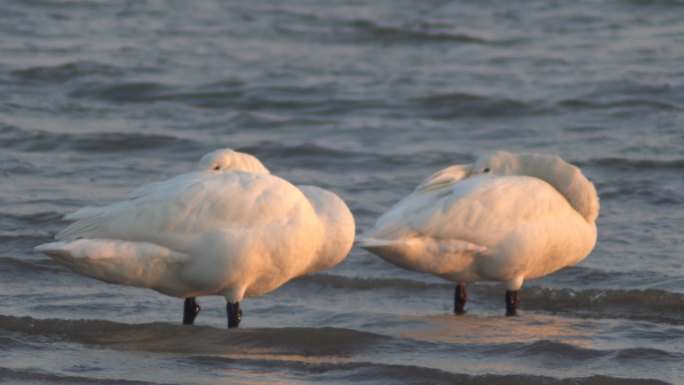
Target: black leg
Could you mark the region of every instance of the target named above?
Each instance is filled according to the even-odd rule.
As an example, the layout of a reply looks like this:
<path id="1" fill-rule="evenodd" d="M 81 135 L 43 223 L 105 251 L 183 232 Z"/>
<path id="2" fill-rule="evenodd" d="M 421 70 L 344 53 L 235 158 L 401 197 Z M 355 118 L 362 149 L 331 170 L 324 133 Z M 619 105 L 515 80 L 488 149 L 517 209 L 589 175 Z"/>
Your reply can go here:
<path id="1" fill-rule="evenodd" d="M 519 304 L 519 300 L 518 291 L 514 291 L 506 290 L 506 316 L 513 316 L 517 315 L 517 308 Z"/>
<path id="2" fill-rule="evenodd" d="M 458 315 L 463 315 L 465 312 L 464 307 L 467 300 L 467 293 L 464 284 L 459 283 L 456 287 L 455 291 L 454 300 L 454 313 Z"/>
<path id="3" fill-rule="evenodd" d="M 239 327 L 240 322 L 242 318 L 242 311 L 240 308 L 239 302 L 234 303 L 228 302 L 227 305 L 228 324 L 228 328 L 235 328 Z"/>
<path id="4" fill-rule="evenodd" d="M 183 324 L 188 325 L 192 325 L 198 313 L 200 312 L 201 308 L 195 300 L 195 297 L 190 297 L 185 299 L 184 307 Z"/>

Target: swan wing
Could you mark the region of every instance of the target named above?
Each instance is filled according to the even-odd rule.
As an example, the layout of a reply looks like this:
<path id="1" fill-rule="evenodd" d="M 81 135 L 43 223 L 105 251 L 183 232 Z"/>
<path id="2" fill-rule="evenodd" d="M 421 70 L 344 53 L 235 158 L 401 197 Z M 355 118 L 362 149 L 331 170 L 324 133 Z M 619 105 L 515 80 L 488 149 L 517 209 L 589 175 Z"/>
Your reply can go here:
<path id="1" fill-rule="evenodd" d="M 549 238 L 549 233 L 564 231 L 558 228 L 565 218 L 578 219 L 579 215 L 562 196 L 549 184 L 537 178 L 516 176 L 498 177 L 482 175 L 465 179 L 454 185 L 445 192 L 430 197 L 417 191 L 402 200 L 379 219 L 375 227 L 364 236 L 359 243 L 363 247 L 391 262 L 405 268 L 445 276 L 462 270 L 483 255 L 504 255 L 513 261 L 515 257 L 537 247 L 539 242 Z M 515 269 L 504 263 L 506 269 Z"/>
<path id="2" fill-rule="evenodd" d="M 354 224 L 352 214 L 342 200 L 333 193 L 311 186 L 295 186 L 277 176 L 240 171 L 211 172 L 198 171 L 178 176 L 141 190 L 131 198 L 104 207 L 84 210 L 82 216 L 56 236 L 57 242 L 39 246 L 36 250 L 42 252 L 67 265 L 77 272 L 108 282 L 146 287 L 174 296 L 188 296 L 222 294 L 230 301 L 238 301 L 245 296 L 257 296 L 271 291 L 294 277 L 333 266 L 346 256 L 353 242 Z"/>
<path id="3" fill-rule="evenodd" d="M 269 174 L 256 174 L 241 172 L 211 173 L 193 172 L 159 183 L 138 196 L 101 208 L 96 214 L 78 219 L 55 237 L 59 240 L 72 240 L 78 238 L 116 239 L 172 245 L 192 240 L 196 236 L 221 229 L 250 227 L 281 220 L 293 207 L 301 202 L 303 197 L 300 191 L 286 181 Z"/>
<path id="4" fill-rule="evenodd" d="M 433 174 L 427 178 L 420 184 L 415 189 L 416 192 L 428 192 L 436 190 L 440 190 L 449 187 L 458 182 L 468 177 L 472 170 L 472 165 L 454 165 L 441 170 Z"/>
<path id="5" fill-rule="evenodd" d="M 177 182 L 176 177 L 170 180 L 154 182 L 139 187 L 129 193 L 126 199 L 131 200 L 153 194 L 159 190 L 169 187 Z M 63 220 L 71 220 L 73 221 L 90 217 L 94 217 L 107 212 L 110 206 L 85 206 L 71 213 L 64 215 Z"/>
<path id="6" fill-rule="evenodd" d="M 373 238 L 388 239 L 398 239 L 415 234 L 441 239 L 458 239 L 489 247 L 499 243 L 502 238 L 521 225 L 571 215 L 572 208 L 564 197 L 547 183 L 537 178 L 520 176 L 496 177 L 481 176 L 473 178 L 469 178 L 451 187 L 447 192 L 429 197 L 419 194 L 413 194 L 401 201 L 378 220 L 379 225 L 368 235 Z M 390 221 L 382 217 L 399 219 Z"/>
<path id="7" fill-rule="evenodd" d="M 146 196 L 147 195 L 154 194 L 157 190 L 162 189 L 167 185 L 169 181 L 160 181 L 154 182 L 142 186 L 137 188 L 129 193 L 126 199 L 134 199 Z"/>

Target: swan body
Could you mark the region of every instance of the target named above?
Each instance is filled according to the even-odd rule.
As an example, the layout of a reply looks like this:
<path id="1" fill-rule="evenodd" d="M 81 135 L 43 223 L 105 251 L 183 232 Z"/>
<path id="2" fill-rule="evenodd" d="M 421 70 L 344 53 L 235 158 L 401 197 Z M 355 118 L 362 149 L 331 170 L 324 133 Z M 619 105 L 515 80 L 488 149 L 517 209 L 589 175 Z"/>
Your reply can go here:
<path id="1" fill-rule="evenodd" d="M 460 313 L 465 302 L 465 285 L 482 280 L 503 281 L 509 292 L 514 293 L 514 303 L 507 303 L 508 313 L 514 313 L 517 306 L 517 292 L 525 280 L 542 277 L 567 266 L 573 265 L 586 258 L 595 245 L 597 233 L 595 222 L 599 209 L 598 197 L 592 183 L 574 166 L 557 157 L 535 154 L 517 154 L 500 152 L 478 159 L 474 164 L 452 166 L 432 175 L 380 217 L 374 227 L 365 233 L 359 241 L 360 246 L 388 261 L 406 269 L 432 274 L 459 283 L 462 303 L 455 303 L 455 312 Z"/>
<path id="2" fill-rule="evenodd" d="M 192 299 L 192 306 L 197 306 L 193 297 L 207 295 L 224 295 L 230 306 L 247 297 L 257 296 L 270 292 L 293 278 L 331 267 L 342 261 L 351 248 L 354 235 L 354 220 L 345 203 L 333 193 L 313 186 L 296 186 L 270 173 L 255 157 L 230 150 L 222 150 L 203 157 L 198 170 L 137 189 L 125 200 L 103 207 L 86 207 L 66 217 L 77 221 L 56 235 L 56 241 L 37 246 L 36 250 L 53 258 L 79 273 L 107 282 L 149 288 L 167 295 Z"/>

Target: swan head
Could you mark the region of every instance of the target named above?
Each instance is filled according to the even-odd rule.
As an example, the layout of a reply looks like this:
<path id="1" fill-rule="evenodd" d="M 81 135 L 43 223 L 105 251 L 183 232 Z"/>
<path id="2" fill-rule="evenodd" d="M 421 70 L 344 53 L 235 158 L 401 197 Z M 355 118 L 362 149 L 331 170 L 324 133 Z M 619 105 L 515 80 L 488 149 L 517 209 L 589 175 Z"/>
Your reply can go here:
<path id="1" fill-rule="evenodd" d="M 566 162 L 559 157 L 539 154 L 524 153 L 516 154 L 502 151 L 480 157 L 472 166 L 472 175 L 489 173 L 496 176 L 508 176 L 515 175 L 535 177 L 544 180 L 558 190 L 579 213 L 589 222 L 594 222 L 598 216 L 599 208 L 599 200 L 594 186 L 583 174 L 579 168 Z"/>
<path id="2" fill-rule="evenodd" d="M 228 171 L 242 171 L 260 174 L 270 174 L 269 170 L 254 156 L 227 148 L 218 150 L 205 154 L 201 159 L 198 166 L 199 171 L 221 172 Z"/>
<path id="3" fill-rule="evenodd" d="M 472 175 L 483 174 L 490 174 L 499 176 L 520 175 L 526 175 L 527 169 L 534 165 L 529 165 L 523 164 L 523 155 L 531 155 L 529 154 L 515 154 L 503 151 L 500 151 L 495 153 L 486 155 L 479 158 L 476 161 L 472 166 L 471 173 Z"/>

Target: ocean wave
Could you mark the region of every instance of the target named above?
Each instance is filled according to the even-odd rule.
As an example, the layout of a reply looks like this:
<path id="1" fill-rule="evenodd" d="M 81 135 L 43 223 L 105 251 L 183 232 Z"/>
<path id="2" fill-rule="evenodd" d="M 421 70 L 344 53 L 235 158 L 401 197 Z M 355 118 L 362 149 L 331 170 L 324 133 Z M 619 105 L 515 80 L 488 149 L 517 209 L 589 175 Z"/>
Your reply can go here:
<path id="1" fill-rule="evenodd" d="M 590 109 L 627 111 L 641 114 L 643 110 L 670 111 L 679 111 L 684 110 L 684 104 L 678 103 L 682 98 L 684 91 L 683 87 L 664 84 L 641 83 L 634 81 L 607 81 L 595 89 L 572 98 L 562 99 L 557 102 L 557 106 L 573 109 Z"/>
<path id="2" fill-rule="evenodd" d="M 404 351 L 421 351 L 428 356 L 432 354 L 449 355 L 457 359 L 459 354 L 507 357 L 513 354 L 523 359 L 542 356 L 552 360 L 557 359 L 583 361 L 616 355 L 630 361 L 629 355 L 638 352 L 624 353 L 586 349 L 552 341 L 540 341 L 530 344 L 489 344 L 482 346 L 469 344 L 460 346 L 421 342 L 407 339 L 401 341 L 381 335 L 345 329 L 323 328 L 301 328 L 222 330 L 198 326 L 192 327 L 161 324 L 145 324 L 131 325 L 100 321 L 39 320 L 28 317 L 14 317 L 0 316 L 0 331 L 25 334 L 24 339 L 43 341 L 58 338 L 86 345 L 95 345 L 117 350 L 139 350 L 180 355 L 176 360 L 187 362 L 193 366 L 202 365 L 212 370 L 216 368 L 281 372 L 298 377 L 306 376 L 307 380 L 352 381 L 411 384 L 434 382 L 474 384 L 501 384 L 518 383 L 541 384 L 665 384 L 654 380 L 638 380 L 604 376 L 565 378 L 520 374 L 474 375 L 456 373 L 411 363 L 397 364 L 374 362 L 374 356 L 391 360 L 392 352 L 400 354 Z M 26 372 L 0 369 L 0 378 L 29 378 Z M 681 359 L 651 348 L 650 356 L 655 354 L 668 361 Z M 47 383 L 63 381 L 62 375 L 48 374 L 53 377 L 45 379 Z M 32 372 L 40 377 L 41 373 Z"/>
<path id="3" fill-rule="evenodd" d="M 684 294 L 655 289 L 637 290 L 599 289 L 574 290 L 562 288 L 548 288 L 531 285 L 525 285 L 521 291 L 521 309 L 566 314 L 583 318 L 622 318 L 648 321 L 679 325 L 684 324 Z M 327 274 L 317 274 L 298 278 L 295 282 L 306 285 L 314 285 L 327 288 L 364 291 L 373 290 L 397 290 L 413 292 L 417 290 L 438 290 L 442 292 L 454 287 L 451 283 L 434 283 L 406 279 L 345 277 Z M 471 285 L 469 289 L 470 295 L 491 302 L 503 302 L 503 288 L 499 285 L 483 283 Z"/>
<path id="4" fill-rule="evenodd" d="M 334 361 L 327 361 L 318 360 L 313 362 L 304 360 L 244 358 L 236 359 L 212 356 L 196 356 L 189 358 L 193 363 L 210 367 L 223 366 L 236 366 L 258 370 L 283 371 L 299 376 L 305 376 L 309 379 L 315 380 L 340 381 L 358 381 L 364 383 L 396 383 L 403 384 L 424 383 L 428 379 L 437 383 L 462 383 L 469 384 L 472 377 L 467 375 L 446 372 L 442 370 L 411 365 L 396 365 L 368 362 L 340 362 L 339 358 Z"/>
<path id="5" fill-rule="evenodd" d="M 292 83 L 283 85 L 275 80 L 271 83 L 251 84 L 231 79 L 191 86 L 167 84 L 155 81 L 116 82 L 106 81 L 87 81 L 76 83 L 67 94 L 71 97 L 81 99 L 94 99 L 109 103 L 126 104 L 157 103 L 176 103 L 195 108 L 210 109 L 227 109 L 252 112 L 281 111 L 298 120 L 302 114 L 311 117 L 357 114 L 370 111 L 402 117 L 413 118 L 417 116 L 433 119 L 449 119 L 467 117 L 496 117 L 546 114 L 554 108 L 544 101 L 517 99 L 461 92 L 450 92 L 403 99 L 391 98 L 381 98 L 369 95 L 358 97 L 346 95 L 334 84 L 322 83 L 313 85 Z"/>
<path id="6" fill-rule="evenodd" d="M 636 171 L 672 171 L 681 172 L 684 168 L 684 159 L 670 159 L 666 160 L 650 159 L 637 159 L 610 157 L 605 158 L 598 158 L 579 163 L 579 165 L 590 165 L 596 167 L 609 169 L 615 171 L 623 172 Z"/>
<path id="7" fill-rule="evenodd" d="M 287 126 L 304 128 L 309 127 L 321 131 L 325 130 L 329 122 L 329 117 L 318 115 L 309 115 L 291 116 L 280 114 L 274 114 L 267 111 L 236 111 L 231 118 L 231 122 L 236 126 L 245 129 L 254 129 L 274 131 Z"/>
<path id="8" fill-rule="evenodd" d="M 621 365 L 627 364 L 638 365 L 639 361 L 657 360 L 663 362 L 678 363 L 684 358 L 684 354 L 652 348 L 599 349 L 594 349 L 552 340 L 538 340 L 531 343 L 519 343 L 475 345 L 469 348 L 485 356 L 514 356 L 522 360 L 541 361 L 555 366 L 560 362 L 567 364 L 571 362 L 579 363 L 600 360 L 613 361 Z"/>
<path id="9" fill-rule="evenodd" d="M 654 205 L 676 205 L 684 202 L 684 192 L 677 190 L 677 191 L 658 185 L 655 186 L 648 181 L 642 181 L 631 179 L 621 181 L 602 188 L 600 195 L 602 199 L 616 199 L 634 197 L 640 198 Z"/>
<path id="10" fill-rule="evenodd" d="M 15 153 L 6 152 L 4 153 L 0 153 L 0 175 L 14 174 L 23 175 L 40 173 L 41 169 L 30 161 L 16 157 Z M 5 132 L 11 131 L 0 126 L 0 136 Z"/>
<path id="11" fill-rule="evenodd" d="M 305 112 L 310 115 L 326 115 L 338 113 L 357 113 L 362 110 L 385 108 L 387 102 L 383 100 L 357 99 L 338 96 L 336 90 L 324 84 L 314 86 L 295 84 L 247 84 L 241 81 L 222 80 L 215 82 L 193 86 L 173 85 L 150 81 L 126 82 L 87 82 L 75 85 L 68 95 L 74 98 L 98 99 L 105 102 L 126 104 L 131 103 L 177 103 L 191 107 L 207 109 L 229 109 L 243 111 L 267 111 L 272 110 Z"/>
<path id="12" fill-rule="evenodd" d="M 598 158 L 585 160 L 576 163 L 581 167 L 588 167 L 610 176 L 611 180 L 597 183 L 602 199 L 616 199 L 637 197 L 654 205 L 672 205 L 684 202 L 684 193 L 678 189 L 674 178 L 684 169 L 684 159 L 676 157 L 662 159 L 607 157 L 600 157 Z"/>
<path id="13" fill-rule="evenodd" d="M 25 349 L 29 347 L 29 345 L 18 341 L 16 339 L 0 336 L 0 348 L 5 351 L 7 351 L 11 349 L 16 349 L 20 348 Z M 0 375 L 0 379 L 2 378 Z"/>
<path id="14" fill-rule="evenodd" d="M 189 327 L 164 323 L 128 324 L 97 320 L 36 319 L 29 317 L 0 316 L 0 330 L 29 334 L 48 335 L 83 344 L 98 345 L 127 350 L 137 350 L 194 354 L 237 354 L 249 351 L 262 354 L 278 354 L 332 356 L 347 356 L 383 341 L 392 340 L 392 338 L 378 334 L 347 329 L 333 328 L 304 328 L 250 329 L 227 330 L 201 326 Z"/>
<path id="15" fill-rule="evenodd" d="M 566 289 L 549 289 L 537 287 L 525 287 L 521 301 L 521 308 L 569 314 L 576 316 L 594 318 L 622 318 L 680 325 L 684 324 L 684 294 L 653 289 L 639 290 L 612 290 L 592 289 L 577 291 Z"/>
<path id="16" fill-rule="evenodd" d="M 596 376 L 565 378 L 558 378 L 536 375 L 504 374 L 470 375 L 445 371 L 439 369 L 407 364 L 392 364 L 360 361 L 348 362 L 333 361 L 322 362 L 318 360 L 314 362 L 301 360 L 281 359 L 232 358 L 212 356 L 194 356 L 189 358 L 192 363 L 211 367 L 225 367 L 248 368 L 253 370 L 282 371 L 298 376 L 306 376 L 307 380 L 316 383 L 320 381 L 333 382 L 360 382 L 366 384 L 384 384 L 388 383 L 397 384 L 441 384 L 490 385 L 526 384 L 535 385 L 623 385 L 648 385 L 668 384 L 657 380 L 649 380 L 629 379 L 607 376 Z"/>
<path id="17" fill-rule="evenodd" d="M 30 260 L 26 260 L 9 257 L 0 257 L 0 266 L 3 270 L 3 272 L 9 272 L 15 276 L 19 270 L 20 271 L 33 273 L 38 272 L 62 273 L 66 270 L 50 259 Z"/>
<path id="18" fill-rule="evenodd" d="M 271 141 L 261 141 L 252 145 L 242 146 L 237 149 L 257 156 L 266 163 L 272 162 L 295 167 L 310 167 L 315 166 L 316 169 L 334 169 L 339 171 L 340 167 L 347 169 L 363 169 L 372 164 L 373 169 L 380 169 L 395 168 L 399 165 L 404 164 L 414 167 L 428 166 L 437 169 L 447 164 L 453 163 L 454 159 L 473 159 L 472 154 L 433 152 L 427 153 L 421 152 L 420 156 L 416 156 L 416 152 L 400 151 L 384 152 L 375 151 L 358 148 L 352 149 L 335 147 L 317 142 L 303 142 L 296 144 L 289 144 Z"/>
<path id="19" fill-rule="evenodd" d="M 557 341 L 547 340 L 539 340 L 532 343 L 518 343 L 489 345 L 482 349 L 500 354 L 506 352 L 530 357 L 535 356 L 542 356 L 552 360 L 561 357 L 573 360 L 591 360 L 610 355 L 613 352 L 586 348 Z"/>
<path id="20" fill-rule="evenodd" d="M 652 283 L 663 282 L 673 279 L 677 279 L 673 275 L 669 275 L 659 272 L 646 270 L 634 271 L 608 271 L 598 268 L 594 268 L 583 266 L 573 266 L 568 268 L 562 269 L 554 274 L 541 279 L 544 284 L 543 286 L 549 285 L 554 288 L 571 288 L 580 287 L 596 289 L 608 289 L 612 290 L 617 289 L 631 288 L 638 289 L 651 288 Z"/>
<path id="21" fill-rule="evenodd" d="M 568 99 L 558 102 L 558 105 L 577 109 L 625 109 L 644 108 L 662 111 L 680 111 L 684 109 L 683 107 L 670 102 L 637 98 L 630 98 L 613 101 L 596 101 L 581 99 Z"/>
<path id="22" fill-rule="evenodd" d="M 304 168 L 316 169 L 317 171 L 332 170 L 339 170 L 340 167 L 349 168 L 362 167 L 369 162 L 373 162 L 376 155 L 359 151 L 345 150 L 318 143 L 306 142 L 298 144 L 286 144 L 270 141 L 262 141 L 254 145 L 242 147 L 239 150 L 256 155 L 266 163 L 270 163 L 277 164 L 284 167 L 288 167 L 297 169 Z"/>
<path id="23" fill-rule="evenodd" d="M 345 160 L 355 160 L 359 158 L 366 159 L 373 154 L 358 152 L 354 152 L 316 143 L 306 142 L 291 145 L 270 141 L 263 141 L 258 144 L 239 148 L 240 150 L 249 153 L 258 153 L 268 157 L 273 157 L 277 159 L 299 157 L 309 157 L 338 159 L 342 158 Z"/>
<path id="24" fill-rule="evenodd" d="M 438 288 L 446 288 L 454 286 L 450 283 L 446 283 L 439 284 L 400 278 L 381 278 L 349 277 L 322 273 L 303 276 L 297 279 L 297 283 L 310 284 L 338 289 L 365 290 L 390 289 L 395 289 L 412 291 L 417 290 L 428 290 Z"/>
<path id="25" fill-rule="evenodd" d="M 74 98 L 96 99 L 105 102 L 121 104 L 160 103 L 176 103 L 195 108 L 210 109 L 227 109 L 252 112 L 279 111 L 285 113 L 293 119 L 301 119 L 302 114 L 309 117 L 326 117 L 376 111 L 382 114 L 411 118 L 418 116 L 436 120 L 469 117 L 490 117 L 523 116 L 549 113 L 554 108 L 544 101 L 518 99 L 462 92 L 448 92 L 403 99 L 391 98 L 381 98 L 370 95 L 359 97 L 345 95 L 335 84 L 323 83 L 313 85 L 292 83 L 282 84 L 274 79 L 272 83 L 252 84 L 228 79 L 215 82 L 191 86 L 166 84 L 154 81 L 118 82 L 81 82 L 72 87 L 68 95 Z"/>
<path id="26" fill-rule="evenodd" d="M 147 81 L 127 82 L 107 83 L 90 81 L 80 84 L 73 90 L 69 92 L 69 96 L 77 98 L 96 98 L 106 101 L 120 103 L 134 103 L 160 101 L 168 98 L 168 95 L 173 93 L 174 87 L 155 82 Z"/>
<path id="27" fill-rule="evenodd" d="M 226 369 L 255 371 L 273 373 L 281 373 L 281 379 L 288 378 L 297 382 L 314 383 L 334 383 L 338 382 L 351 383 L 361 382 L 365 384 L 427 384 L 456 383 L 466 385 L 506 385 L 514 383 L 537 385 L 666 385 L 666 382 L 650 379 L 632 379 L 599 375 L 583 377 L 560 378 L 537 375 L 513 374 L 498 374 L 472 375 L 450 372 L 438 369 L 407 364 L 393 364 L 370 362 L 329 362 L 283 359 L 235 358 L 215 356 L 189 356 L 185 361 L 194 366 L 204 366 L 207 370 Z M 143 381 L 116 379 L 106 379 L 83 376 L 75 376 L 49 373 L 33 370 L 14 370 L 0 367 L 0 379 L 5 379 L 17 383 L 73 384 L 132 385 L 151 385 L 160 384 Z"/>
<path id="28" fill-rule="evenodd" d="M 61 221 L 63 214 L 52 211 L 45 211 L 41 212 L 38 212 L 26 214 L 22 214 L 0 213 L 0 218 L 2 218 L 5 223 L 10 222 L 15 228 L 19 225 L 29 225 L 42 224 L 50 222 L 57 222 Z M 32 231 L 28 231 L 17 234 L 17 236 L 30 236 L 35 233 Z"/>
<path id="29" fill-rule="evenodd" d="M 114 152 L 147 151 L 151 149 L 162 148 L 166 151 L 173 150 L 196 151 L 205 147 L 199 143 L 192 140 L 168 135 L 136 132 L 112 132 L 90 133 L 55 133 L 34 129 L 24 129 L 14 126 L 4 126 L 2 130 L 5 134 L 3 138 L 4 143 L 15 150 L 31 152 L 40 151 L 73 150 L 83 152 L 95 152 L 99 153 Z"/>
<path id="30" fill-rule="evenodd" d="M 409 26 L 382 25 L 375 21 L 363 19 L 358 19 L 339 24 L 335 29 L 337 39 L 348 39 L 357 42 L 367 41 L 372 42 L 395 43 L 411 44 L 420 43 L 440 43 L 463 44 L 493 45 L 504 43 L 478 36 L 473 33 L 468 33 L 458 32 L 452 29 L 442 28 L 438 28 L 427 23 L 420 23 Z"/>
<path id="31" fill-rule="evenodd" d="M 27 257 L 34 256 L 37 254 L 32 250 L 35 245 L 51 240 L 54 233 L 48 230 L 43 225 L 42 229 L 33 234 L 23 234 L 10 230 L 9 231 L 0 229 L 0 242 L 3 246 L 3 250 L 0 253 L 0 266 L 11 263 L 7 261 L 2 261 L 3 256 L 16 256 Z M 23 269 L 25 273 L 30 274 L 33 270 L 28 266 L 24 266 Z M 7 272 L 0 272 L 0 274 Z"/>
<path id="32" fill-rule="evenodd" d="M 495 39 L 483 36 L 483 32 L 465 32 L 457 30 L 453 24 L 449 23 L 435 22 L 421 18 L 409 24 L 392 24 L 364 18 L 332 18 L 307 12 L 279 8 L 266 11 L 281 21 L 273 26 L 278 34 L 287 34 L 294 37 L 309 39 L 313 37 L 327 41 L 363 43 L 406 44 L 437 44 L 441 43 L 454 44 L 494 45 L 512 44 L 512 40 Z"/>
<path id="33" fill-rule="evenodd" d="M 471 116 L 482 116 L 491 117 L 514 116 L 537 114 L 545 113 L 549 110 L 544 104 L 538 101 L 528 101 L 517 99 L 505 98 L 461 92 L 446 93 L 430 95 L 409 100 L 417 108 L 417 112 L 434 119 L 448 119 Z"/>
<path id="34" fill-rule="evenodd" d="M 116 77 L 125 74 L 125 71 L 113 66 L 106 64 L 88 61 L 77 61 L 54 66 L 36 66 L 15 70 L 10 72 L 10 76 L 21 82 L 27 82 L 30 84 L 34 82 L 47 83 L 62 83 L 74 80 L 93 76 Z"/>
<path id="35" fill-rule="evenodd" d="M 115 350 L 143 351 L 178 355 L 177 360 L 189 361 L 193 366 L 250 368 L 258 370 L 281 371 L 297 375 L 325 376 L 328 380 L 377 379 L 385 382 L 422 383 L 427 379 L 470 384 L 504 384 L 512 382 L 550 384 L 617 384 L 664 383 L 644 380 L 630 380 L 604 376 L 561 378 L 519 374 L 483 375 L 469 375 L 449 372 L 431 367 L 420 366 L 420 359 L 414 363 L 392 364 L 374 362 L 374 357 L 393 362 L 403 362 L 403 354 L 419 352 L 424 356 L 452 357 L 456 360 L 460 357 L 514 360 L 585 362 L 601 359 L 633 364 L 645 359 L 656 359 L 666 362 L 680 362 L 682 355 L 652 348 L 636 348 L 604 350 L 581 347 L 559 341 L 539 340 L 529 343 L 475 343 L 457 344 L 392 337 L 374 333 L 338 328 L 264 328 L 228 330 L 202 326 L 191 327 L 161 323 L 129 324 L 91 320 L 38 319 L 28 317 L 0 316 L 0 333 L 14 333 L 23 341 L 52 341 L 56 339 L 86 345 L 93 345 Z"/>
<path id="36" fill-rule="evenodd" d="M 22 370 L 16 369 L 16 370 L 0 367 L 0 379 L 3 383 L 20 384 L 39 384 L 52 385 L 83 384 L 92 385 L 90 384 L 107 385 L 164 385 L 164 383 L 116 379 L 107 379 L 83 376 L 72 376 L 49 373 L 34 369 Z"/>
<path id="37" fill-rule="evenodd" d="M 659 349 L 645 348 L 607 349 L 608 350 L 587 348 L 559 341 L 549 340 L 538 340 L 532 343 L 491 344 L 480 347 L 475 347 L 475 350 L 479 350 L 484 353 L 502 355 L 508 353 L 530 358 L 535 357 L 539 357 L 543 360 L 556 361 L 560 359 L 567 361 L 588 361 L 602 359 L 607 359 L 619 361 L 623 363 L 644 360 L 649 360 L 653 359 L 675 363 L 681 361 L 684 356 L 680 353 L 671 352 Z"/>
<path id="38" fill-rule="evenodd" d="M 651 7 L 656 6 L 663 6 L 672 7 L 672 10 L 679 10 L 681 6 L 681 0 L 629 0 L 624 3 L 633 4 L 639 6 Z"/>
<path id="39" fill-rule="evenodd" d="M 670 156 L 664 159 L 615 157 L 600 157 L 583 160 L 575 163 L 582 168 L 587 167 L 608 176 L 611 180 L 597 181 L 597 185 L 602 199 L 615 199 L 636 197 L 655 205 L 670 205 L 684 203 L 684 193 L 677 188 L 676 178 L 684 167 L 684 159 L 674 156 Z"/>
<path id="40" fill-rule="evenodd" d="M 639 361 L 643 360 L 645 361 L 656 360 L 662 362 L 668 362 L 679 363 L 684 362 L 684 355 L 664 351 L 657 349 L 645 347 L 641 347 L 637 348 L 631 348 L 619 350 L 613 353 L 616 360 L 621 361 Z"/>
<path id="41" fill-rule="evenodd" d="M 33 245 L 47 241 L 54 235 L 48 227 L 50 225 L 57 224 L 61 224 L 63 214 L 52 211 L 41 212 L 26 214 L 16 214 L 4 213 L 0 214 L 0 242 L 5 246 L 11 243 L 20 247 L 22 253 L 30 250 Z M 36 203 L 39 200 L 31 200 Z M 38 228 L 34 227 L 39 224 Z"/>

